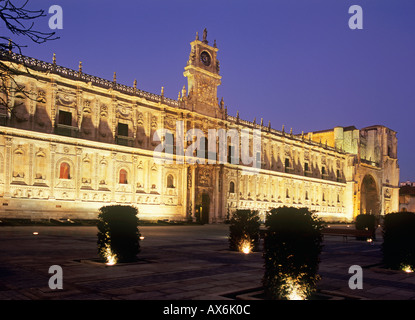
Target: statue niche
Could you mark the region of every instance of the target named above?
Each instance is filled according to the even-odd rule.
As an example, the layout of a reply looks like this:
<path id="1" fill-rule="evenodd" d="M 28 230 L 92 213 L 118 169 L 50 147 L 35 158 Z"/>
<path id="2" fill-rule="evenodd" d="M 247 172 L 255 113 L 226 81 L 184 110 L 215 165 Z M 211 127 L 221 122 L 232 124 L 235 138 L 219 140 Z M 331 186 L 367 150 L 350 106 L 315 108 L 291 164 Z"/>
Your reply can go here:
<path id="1" fill-rule="evenodd" d="M 18 146 L 14 152 L 13 157 L 13 162 L 14 166 L 13 167 L 12 176 L 14 181 L 23 182 L 24 182 L 25 174 L 25 154 L 22 145 L 18 145 Z"/>
<path id="2" fill-rule="evenodd" d="M 35 176 L 34 174 L 35 183 L 43 183 L 46 178 L 47 167 L 46 154 L 42 148 L 39 148 L 38 152 L 36 153 L 35 164 Z"/>
<path id="3" fill-rule="evenodd" d="M 91 183 L 91 179 L 92 167 L 90 156 L 89 158 L 87 153 L 82 161 L 82 178 L 81 180 L 83 185 L 83 189 L 85 187 L 90 187 Z"/>

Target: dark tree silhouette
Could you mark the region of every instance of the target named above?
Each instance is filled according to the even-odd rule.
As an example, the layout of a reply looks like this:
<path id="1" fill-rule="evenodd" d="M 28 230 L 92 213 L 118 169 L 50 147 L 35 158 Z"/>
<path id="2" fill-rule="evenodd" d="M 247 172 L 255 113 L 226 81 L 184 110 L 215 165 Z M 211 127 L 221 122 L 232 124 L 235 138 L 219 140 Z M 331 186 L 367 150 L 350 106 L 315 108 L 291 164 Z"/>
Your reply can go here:
<path id="1" fill-rule="evenodd" d="M 11 98 L 20 93 L 24 96 L 30 99 L 34 99 L 28 90 L 23 85 L 19 85 L 16 81 L 16 77 L 23 74 L 35 77 L 22 62 L 14 63 L 13 51 L 17 51 L 18 54 L 22 54 L 22 48 L 28 46 L 24 45 L 20 45 L 5 35 L 3 31 L 0 37 L 0 113 L 5 114 L 10 118 L 12 113 L 18 117 L 14 112 L 16 105 L 11 105 Z M 55 36 L 55 32 L 43 32 L 35 29 L 35 21 L 40 18 L 46 16 L 45 11 L 41 9 L 37 10 L 32 10 L 27 7 L 29 0 L 23 1 L 0 0 L 0 30 L 6 30 L 17 37 L 29 39 L 33 42 L 39 44 L 43 43 L 49 40 L 54 40 L 60 38 Z"/>

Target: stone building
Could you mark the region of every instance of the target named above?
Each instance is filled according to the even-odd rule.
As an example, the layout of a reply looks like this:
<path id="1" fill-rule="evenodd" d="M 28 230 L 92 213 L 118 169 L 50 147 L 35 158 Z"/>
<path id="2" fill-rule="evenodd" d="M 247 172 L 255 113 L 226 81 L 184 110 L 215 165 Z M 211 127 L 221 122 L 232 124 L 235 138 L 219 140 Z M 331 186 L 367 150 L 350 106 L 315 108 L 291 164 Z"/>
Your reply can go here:
<path id="1" fill-rule="evenodd" d="M 414 212 L 415 214 L 415 183 L 411 182 L 413 183 L 409 182 L 401 183 L 399 194 L 399 211 L 405 212 Z"/>
<path id="2" fill-rule="evenodd" d="M 399 175 L 396 132 L 381 125 L 364 128 L 344 127 L 298 135 L 283 130 L 276 130 L 260 121 L 248 121 L 229 115 L 222 99 L 218 101 L 217 88 L 221 82 L 217 43 L 210 45 L 204 31 L 202 40 L 197 36 L 190 44 L 190 54 L 183 72 L 188 81 L 176 99 L 166 98 L 162 89 L 160 95 L 139 90 L 135 81 L 132 87 L 117 83 L 115 73 L 112 81 L 83 73 L 81 62 L 77 71 L 57 65 L 54 56 L 52 64 L 10 52 L 1 52 L 1 59 L 21 70 L 22 74 L 14 77 L 11 86 L 21 85 L 25 92 L 11 91 L 6 95 L 7 105 L 0 112 L 0 217 L 43 218 L 94 218 L 102 205 L 123 204 L 137 206 L 141 219 L 200 220 L 204 222 L 222 222 L 237 208 L 256 208 L 262 215 L 271 208 L 281 206 L 308 207 L 325 219 L 350 221 L 359 213 L 385 214 L 399 209 Z M 243 147 L 241 138 L 245 131 L 250 133 L 248 137 L 248 153 L 252 164 L 241 161 Z M 219 143 L 221 138 L 209 136 L 209 130 L 226 131 L 225 145 Z M 225 157 L 221 158 L 211 150 L 225 150 Z M 173 150 L 172 161 L 166 161 L 167 150 Z M 237 138 L 233 139 L 229 132 L 236 132 Z M 254 132 L 259 132 L 258 139 L 254 140 Z M 206 152 L 201 156 L 196 152 L 201 150 Z M 207 159 L 216 159 L 211 164 Z M 187 139 L 179 139 L 183 134 Z"/>

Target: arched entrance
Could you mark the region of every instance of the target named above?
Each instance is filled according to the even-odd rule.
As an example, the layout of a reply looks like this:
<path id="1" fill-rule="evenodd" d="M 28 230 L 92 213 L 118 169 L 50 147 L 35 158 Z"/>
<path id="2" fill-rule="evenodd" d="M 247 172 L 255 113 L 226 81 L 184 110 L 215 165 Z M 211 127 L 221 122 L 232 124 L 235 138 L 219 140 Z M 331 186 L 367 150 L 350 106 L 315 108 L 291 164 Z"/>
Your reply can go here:
<path id="1" fill-rule="evenodd" d="M 380 215 L 380 204 L 378 190 L 374 178 L 370 175 L 366 175 L 362 181 L 361 190 L 360 213 L 363 214 L 369 214 Z"/>

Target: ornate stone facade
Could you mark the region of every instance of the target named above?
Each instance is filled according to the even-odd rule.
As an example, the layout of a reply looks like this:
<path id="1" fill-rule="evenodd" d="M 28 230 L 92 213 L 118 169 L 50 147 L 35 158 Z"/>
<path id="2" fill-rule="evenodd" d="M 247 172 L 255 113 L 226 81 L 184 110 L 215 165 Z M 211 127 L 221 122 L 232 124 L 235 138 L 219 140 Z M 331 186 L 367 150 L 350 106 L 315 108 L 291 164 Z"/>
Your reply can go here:
<path id="1" fill-rule="evenodd" d="M 113 81 L 105 80 L 73 70 L 49 63 L 7 52 L 1 53 L 2 59 L 12 61 L 24 71 L 26 66 L 31 74 L 16 75 L 15 81 L 26 89 L 27 95 L 17 93 L 9 98 L 9 110 L 3 109 L 0 130 L 0 217 L 47 218 L 95 218 L 100 206 L 119 203 L 137 206 L 142 219 L 200 220 L 206 222 L 222 222 L 237 208 L 257 209 L 263 214 L 271 208 L 285 205 L 310 208 L 326 219 L 351 221 L 358 213 L 384 214 L 399 209 L 399 175 L 396 133 L 382 125 L 362 129 L 337 127 L 331 130 L 296 135 L 259 124 L 228 115 L 224 102 L 217 99 L 217 88 L 221 80 L 216 44 L 209 46 L 205 32 L 202 42 L 197 38 L 191 44 L 190 57 L 183 73 L 188 80 L 188 88 L 183 88 L 176 100 L 157 95 L 137 89 L 136 82 L 133 87 L 117 84 L 115 74 Z M 234 155 L 227 155 L 227 161 L 210 164 L 200 157 L 195 165 L 183 160 L 183 154 L 175 153 L 173 162 L 160 164 L 155 158 L 164 156 L 154 149 L 162 143 L 173 144 L 173 150 L 178 150 L 181 143 L 177 138 L 161 140 L 153 139 L 159 128 L 177 132 L 177 121 L 181 122 L 185 133 L 192 129 L 199 129 L 207 138 L 209 129 L 234 130 L 240 134 L 243 129 L 260 130 L 261 151 L 255 158 L 260 167 L 259 171 L 231 159 Z M 226 150 L 240 150 L 240 146 L 228 138 Z M 184 152 L 192 142 L 186 140 L 183 144 Z"/>

